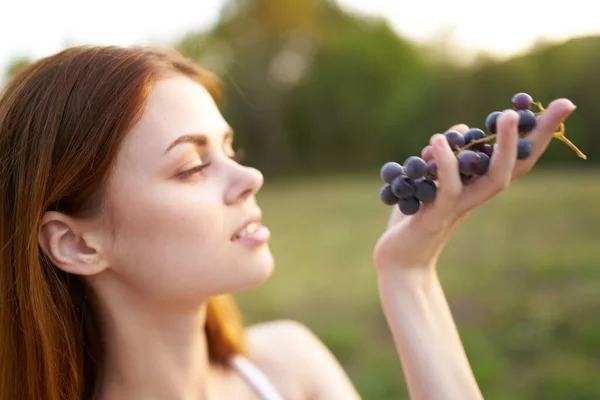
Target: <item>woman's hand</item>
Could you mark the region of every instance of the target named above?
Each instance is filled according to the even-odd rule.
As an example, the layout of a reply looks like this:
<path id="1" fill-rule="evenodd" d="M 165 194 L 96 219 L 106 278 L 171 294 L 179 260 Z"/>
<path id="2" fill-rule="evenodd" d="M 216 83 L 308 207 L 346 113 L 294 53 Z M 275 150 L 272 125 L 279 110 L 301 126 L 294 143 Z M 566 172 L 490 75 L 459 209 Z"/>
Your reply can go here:
<path id="1" fill-rule="evenodd" d="M 517 160 L 518 116 L 515 111 L 507 110 L 497 120 L 497 142 L 487 174 L 477 178 L 464 187 L 459 176 L 457 159 L 443 135 L 437 134 L 431 137 L 427 157 L 432 156 L 436 161 L 438 168 L 438 190 L 436 198 L 432 203 L 424 204 L 417 214 L 410 216 L 403 215 L 395 205 L 387 229 L 377 242 L 374 251 L 374 262 L 379 271 L 387 270 L 391 268 L 433 268 L 450 235 L 458 225 L 474 208 L 487 202 L 500 192 L 507 188 L 511 181 L 528 172 L 535 164 L 546 149 L 553 137 L 553 133 L 559 129 L 559 125 L 575 110 L 575 106 L 567 99 L 558 99 L 551 103 L 538 121 L 536 128 L 526 137 L 531 141 L 533 148 L 532 154 L 526 160 Z M 458 125 L 452 128 L 464 132 L 469 128 L 464 125 Z"/>
<path id="2" fill-rule="evenodd" d="M 508 186 L 510 182 L 530 170 L 545 150 L 562 121 L 576 109 L 570 101 L 562 99 L 553 102 L 539 120 L 534 130 L 527 136 L 533 147 L 532 153 L 526 160 L 517 160 L 518 116 L 514 111 L 505 111 L 497 121 L 497 141 L 487 173 L 463 186 L 460 178 L 457 159 L 443 135 L 434 135 L 424 158 L 433 157 L 437 162 L 438 191 L 434 202 L 426 204 L 413 216 L 404 216 L 396 206 L 390 219 L 388 228 L 377 242 L 374 251 L 374 259 L 378 272 L 378 284 L 381 303 L 402 365 L 411 400 L 439 400 L 454 399 L 479 400 L 483 398 L 471 369 L 435 268 L 438 257 L 453 230 L 476 207 L 488 201 Z M 453 128 L 465 132 L 468 128 L 462 125 Z"/>

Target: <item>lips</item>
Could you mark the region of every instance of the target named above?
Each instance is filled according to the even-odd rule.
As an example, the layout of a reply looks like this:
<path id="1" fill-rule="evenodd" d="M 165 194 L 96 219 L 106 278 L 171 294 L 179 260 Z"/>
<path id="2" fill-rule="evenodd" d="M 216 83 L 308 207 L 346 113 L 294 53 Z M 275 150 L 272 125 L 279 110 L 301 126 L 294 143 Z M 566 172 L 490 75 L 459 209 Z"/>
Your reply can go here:
<path id="1" fill-rule="evenodd" d="M 242 239 L 245 237 L 254 233 L 261 228 L 261 214 L 256 214 L 244 222 L 244 224 L 232 235 L 231 240 L 234 241 Z"/>

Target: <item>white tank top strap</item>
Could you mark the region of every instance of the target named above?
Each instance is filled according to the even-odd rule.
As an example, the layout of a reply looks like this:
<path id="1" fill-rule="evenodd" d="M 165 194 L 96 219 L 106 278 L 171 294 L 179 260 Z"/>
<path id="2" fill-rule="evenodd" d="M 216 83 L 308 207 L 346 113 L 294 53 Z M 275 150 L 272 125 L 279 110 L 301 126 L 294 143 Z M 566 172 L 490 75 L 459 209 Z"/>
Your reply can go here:
<path id="1" fill-rule="evenodd" d="M 250 385 L 262 398 L 264 400 L 284 400 L 284 399 L 264 374 L 249 360 L 245 357 L 240 355 L 235 355 L 230 358 L 230 364 Z"/>

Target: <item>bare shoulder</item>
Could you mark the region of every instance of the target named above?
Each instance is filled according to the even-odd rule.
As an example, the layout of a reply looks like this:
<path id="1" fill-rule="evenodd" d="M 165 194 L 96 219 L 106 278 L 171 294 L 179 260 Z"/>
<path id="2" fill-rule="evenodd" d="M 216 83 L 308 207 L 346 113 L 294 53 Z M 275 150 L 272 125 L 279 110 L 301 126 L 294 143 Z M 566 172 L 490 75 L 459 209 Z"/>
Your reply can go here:
<path id="1" fill-rule="evenodd" d="M 249 358 L 254 363 L 273 381 L 275 385 L 294 395 L 293 397 L 317 399 L 336 398 L 343 400 L 354 400 L 360 398 L 341 366 L 329 350 L 305 325 L 293 320 L 277 320 L 250 326 L 248 330 Z"/>

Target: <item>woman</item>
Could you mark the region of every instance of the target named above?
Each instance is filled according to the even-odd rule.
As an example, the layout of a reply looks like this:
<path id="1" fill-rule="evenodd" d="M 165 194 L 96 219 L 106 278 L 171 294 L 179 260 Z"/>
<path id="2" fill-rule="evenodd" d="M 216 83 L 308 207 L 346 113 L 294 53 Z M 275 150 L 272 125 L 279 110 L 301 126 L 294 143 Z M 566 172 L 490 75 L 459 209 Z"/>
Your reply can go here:
<path id="1" fill-rule="evenodd" d="M 264 182 L 259 171 L 237 164 L 232 146 L 233 134 L 217 108 L 218 82 L 214 76 L 176 54 L 149 48 L 75 47 L 38 61 L 9 82 L 0 100 L 1 221 L 0 308 L 0 400 L 153 399 L 355 399 L 359 396 L 329 351 L 302 325 L 289 321 L 273 321 L 245 329 L 230 294 L 259 284 L 270 276 L 274 264 L 268 246 L 269 232 L 261 223 L 261 213 L 254 196 Z M 481 399 L 436 274 L 436 262 L 450 234 L 472 209 L 493 197 L 515 178 L 527 172 L 544 151 L 558 126 L 575 108 L 567 99 L 553 102 L 530 137 L 534 148 L 531 158 L 516 162 L 517 114 L 507 110 L 499 119 L 498 143 L 488 175 L 463 189 L 454 156 L 442 135 L 431 137 L 431 156 L 437 160 L 440 184 L 437 200 L 413 217 L 403 217 L 396 208 L 374 251 L 381 300 L 413 399 Z"/>

